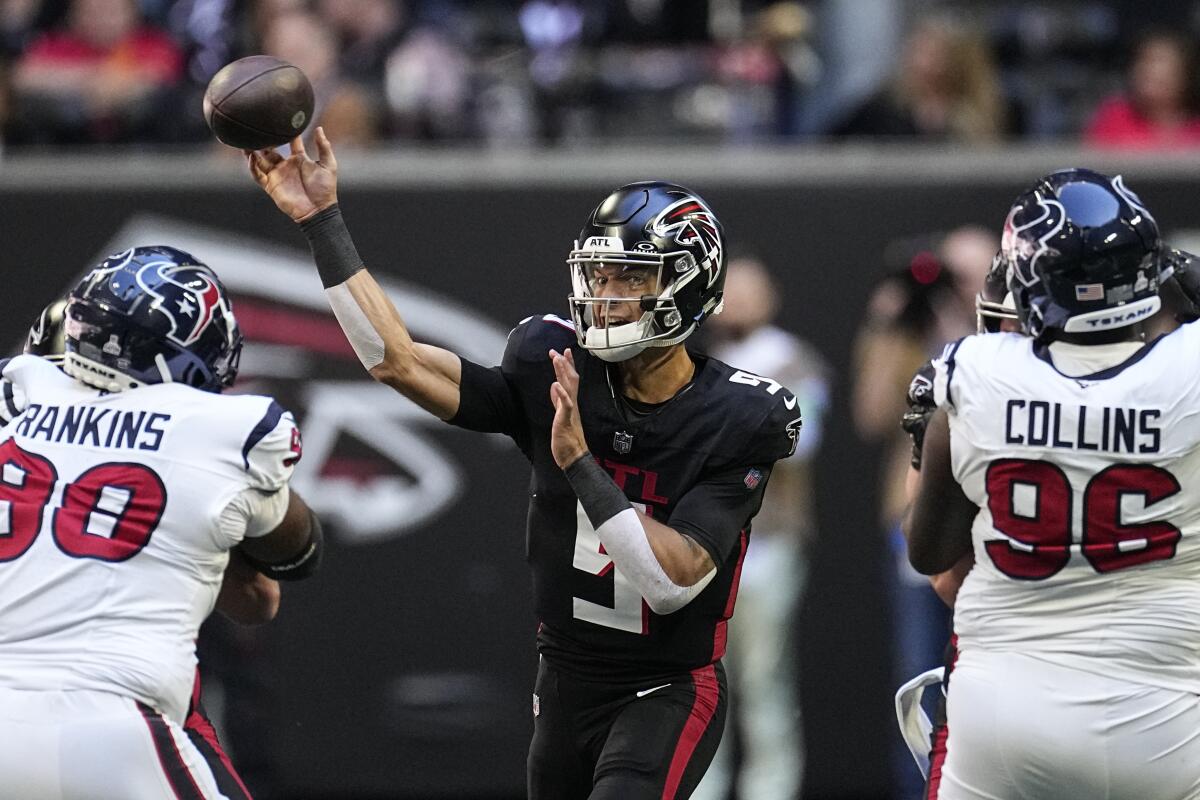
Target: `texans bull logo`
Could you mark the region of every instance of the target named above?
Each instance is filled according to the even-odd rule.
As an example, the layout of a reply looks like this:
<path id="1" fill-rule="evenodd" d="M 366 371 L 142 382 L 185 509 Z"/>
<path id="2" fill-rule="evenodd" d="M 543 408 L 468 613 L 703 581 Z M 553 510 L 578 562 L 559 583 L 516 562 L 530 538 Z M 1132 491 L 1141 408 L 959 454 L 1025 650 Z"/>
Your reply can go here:
<path id="1" fill-rule="evenodd" d="M 155 299 L 152 307 L 167 317 L 171 326 L 167 335 L 170 340 L 184 347 L 189 346 L 198 340 L 217 313 L 226 313 L 219 289 L 213 280 L 201 270 L 191 266 L 178 266 L 168 262 L 152 262 L 142 267 L 138 272 L 136 278 L 141 287 Z M 174 297 L 168 297 L 160 290 L 165 284 L 175 287 Z"/>
<path id="2" fill-rule="evenodd" d="M 1057 199 L 1042 197 L 1040 192 L 1037 196 L 1038 206 L 1036 210 L 1019 206 L 1012 209 L 1007 217 L 1002 234 L 1001 249 L 1009 264 L 1010 272 L 1025 286 L 1032 286 L 1038 279 L 1035 267 L 1041 256 L 1052 251 L 1049 241 L 1061 231 L 1067 219 L 1065 209 Z M 1027 220 L 1026 215 L 1034 217 Z"/>

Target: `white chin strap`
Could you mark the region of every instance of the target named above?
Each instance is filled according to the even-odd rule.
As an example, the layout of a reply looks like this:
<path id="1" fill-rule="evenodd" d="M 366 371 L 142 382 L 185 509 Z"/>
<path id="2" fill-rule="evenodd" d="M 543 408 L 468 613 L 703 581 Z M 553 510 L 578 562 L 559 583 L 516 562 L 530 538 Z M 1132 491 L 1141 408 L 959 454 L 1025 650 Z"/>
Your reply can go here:
<path id="1" fill-rule="evenodd" d="M 67 352 L 64 358 L 62 366 L 64 372 L 73 378 L 91 387 L 110 392 L 118 392 L 128 389 L 140 387 L 142 384 L 125 374 L 73 352 Z"/>
<path id="2" fill-rule="evenodd" d="M 650 324 L 639 321 L 615 326 L 609 328 L 589 327 L 586 332 L 581 343 L 584 348 L 605 362 L 619 362 L 627 360 L 639 354 L 653 343 L 646 340 L 648 335 L 646 329 Z"/>

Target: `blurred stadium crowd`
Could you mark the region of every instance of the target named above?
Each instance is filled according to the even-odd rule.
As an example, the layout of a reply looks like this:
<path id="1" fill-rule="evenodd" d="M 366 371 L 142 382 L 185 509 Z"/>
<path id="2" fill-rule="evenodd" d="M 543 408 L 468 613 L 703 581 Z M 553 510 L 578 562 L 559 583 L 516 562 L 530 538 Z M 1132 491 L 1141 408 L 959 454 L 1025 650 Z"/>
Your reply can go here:
<path id="1" fill-rule="evenodd" d="M 573 143 L 683 139 L 707 143 L 850 137 L 900 137 L 978 143 L 1008 140 L 1054 140 L 1124 148 L 1183 147 L 1200 144 L 1200 113 L 1193 34 L 1200 28 L 1200 6 L 1193 2 L 1162 3 L 1065 1 L 998 4 L 964 0 L 784 0 L 200 0 L 0 0 L 0 120 L 8 146 L 206 142 L 199 102 L 208 79 L 226 62 L 246 54 L 265 52 L 301 65 L 317 88 L 319 121 L 341 145 L 385 145 L 389 142 Z"/>

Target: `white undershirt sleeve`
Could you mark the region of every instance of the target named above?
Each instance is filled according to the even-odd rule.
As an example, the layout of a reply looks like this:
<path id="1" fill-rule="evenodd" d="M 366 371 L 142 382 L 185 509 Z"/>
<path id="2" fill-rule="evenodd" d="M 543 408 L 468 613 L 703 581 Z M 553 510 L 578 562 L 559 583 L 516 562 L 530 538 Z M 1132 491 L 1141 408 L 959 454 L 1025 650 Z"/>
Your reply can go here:
<path id="1" fill-rule="evenodd" d="M 385 351 L 384 341 L 354 297 L 349 287 L 344 282 L 324 290 L 334 314 L 353 349 L 364 367 L 369 370 L 383 362 Z"/>
<path id="2" fill-rule="evenodd" d="M 716 574 L 715 568 L 691 586 L 678 586 L 667 576 L 652 549 L 638 514 L 633 508 L 627 508 L 604 522 L 595 530 L 598 537 L 615 564 L 646 601 L 652 611 L 658 615 L 670 614 L 684 607 L 705 588 Z"/>

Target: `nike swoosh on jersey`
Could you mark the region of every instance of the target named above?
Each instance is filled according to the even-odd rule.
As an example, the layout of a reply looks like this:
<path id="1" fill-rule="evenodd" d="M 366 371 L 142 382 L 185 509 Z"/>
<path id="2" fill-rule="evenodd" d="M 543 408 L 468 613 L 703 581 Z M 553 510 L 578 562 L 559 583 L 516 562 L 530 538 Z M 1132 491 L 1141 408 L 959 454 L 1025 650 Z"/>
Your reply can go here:
<path id="1" fill-rule="evenodd" d="M 790 397 L 785 397 L 783 402 L 786 409 L 790 411 L 796 408 L 797 402 L 797 398 L 794 396 Z"/>
<path id="2" fill-rule="evenodd" d="M 639 698 L 643 697 L 649 694 L 672 685 L 669 683 L 663 685 L 640 691 L 636 692 L 636 696 Z"/>

